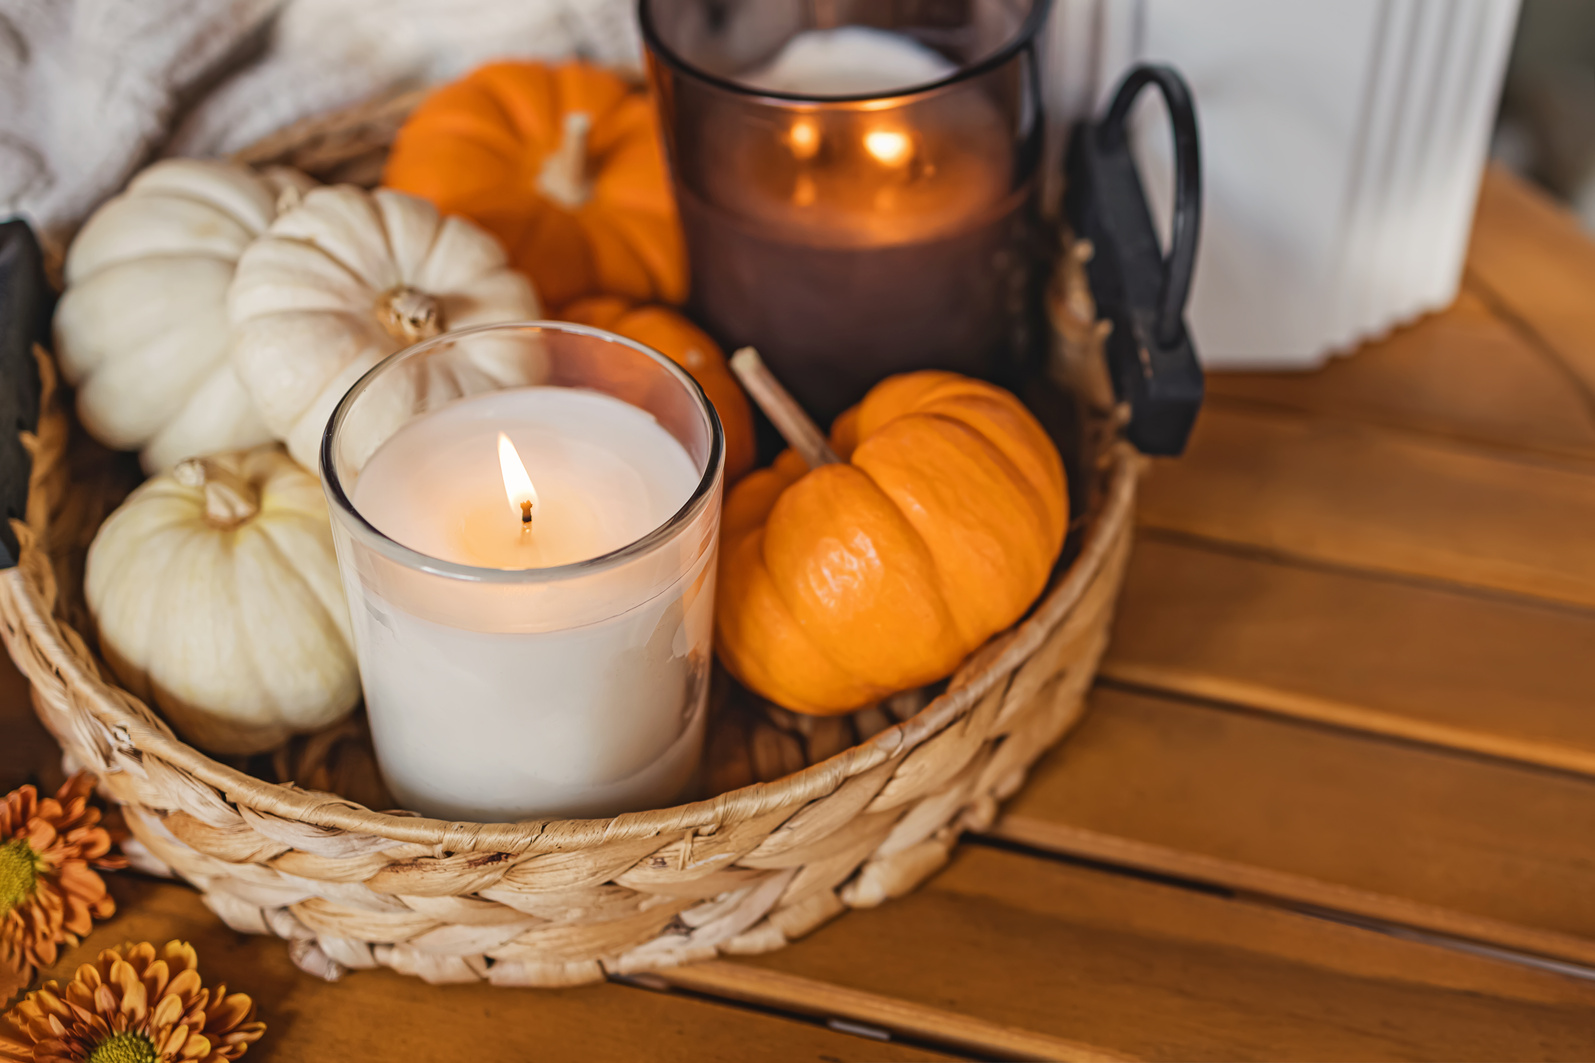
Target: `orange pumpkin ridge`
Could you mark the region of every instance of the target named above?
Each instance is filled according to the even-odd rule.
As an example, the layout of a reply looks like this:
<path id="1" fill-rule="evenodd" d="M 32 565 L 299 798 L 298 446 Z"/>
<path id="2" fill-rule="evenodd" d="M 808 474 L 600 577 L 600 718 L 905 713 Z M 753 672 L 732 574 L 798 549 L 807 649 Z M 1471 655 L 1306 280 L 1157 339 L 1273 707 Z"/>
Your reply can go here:
<path id="1" fill-rule="evenodd" d="M 612 296 L 598 296 L 580 300 L 565 307 L 559 318 L 614 332 L 659 351 L 693 375 L 719 414 L 725 436 L 726 484 L 735 483 L 751 469 L 756 453 L 751 409 L 745 394 L 727 367 L 723 352 L 708 335 L 673 308 L 657 305 L 634 305 L 626 299 Z"/>
<path id="2" fill-rule="evenodd" d="M 749 474 L 727 497 L 722 527 L 722 565 L 717 596 L 717 648 L 726 667 L 745 685 L 788 709 L 817 714 L 845 713 L 893 693 L 944 678 L 988 638 L 1017 621 L 1043 591 L 1069 524 L 1062 459 L 1038 422 L 1012 394 L 986 383 L 937 370 L 891 377 L 833 425 L 832 446 L 846 461 L 810 470 L 789 450 L 772 467 Z"/>
<path id="3" fill-rule="evenodd" d="M 684 246 L 651 101 L 614 74 L 587 63 L 496 62 L 432 93 L 414 112 L 398 133 L 384 171 L 384 184 L 429 199 L 443 212 L 463 214 L 499 238 L 515 267 L 528 275 L 547 304 L 558 305 L 589 294 L 610 293 L 636 300 L 680 303 L 687 294 L 687 272 Z"/>

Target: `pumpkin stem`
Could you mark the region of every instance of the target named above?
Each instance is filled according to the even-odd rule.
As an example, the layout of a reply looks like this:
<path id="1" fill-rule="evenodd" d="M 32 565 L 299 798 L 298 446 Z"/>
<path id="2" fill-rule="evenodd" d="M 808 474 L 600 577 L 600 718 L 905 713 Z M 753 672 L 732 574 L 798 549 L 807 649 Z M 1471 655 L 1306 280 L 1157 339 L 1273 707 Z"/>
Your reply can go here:
<path id="1" fill-rule="evenodd" d="M 213 527 L 224 530 L 233 528 L 253 518 L 259 512 L 259 491 L 248 480 L 211 458 L 188 458 L 174 467 L 171 475 L 179 484 L 204 491 L 206 521 Z"/>
<path id="2" fill-rule="evenodd" d="M 437 299 L 428 293 L 401 284 L 378 296 L 374 311 L 379 321 L 393 338 L 408 345 L 432 338 L 444 331 L 443 315 Z"/>
<path id="3" fill-rule="evenodd" d="M 824 464 L 840 463 L 840 459 L 832 449 L 825 436 L 798 403 L 773 375 L 752 346 L 740 348 L 730 359 L 730 367 L 758 406 L 774 425 L 791 448 L 799 454 L 812 469 Z"/>
<path id="4" fill-rule="evenodd" d="M 586 202 L 591 194 L 592 186 L 587 173 L 587 144 L 591 126 L 591 117 L 583 112 L 569 112 L 564 118 L 562 139 L 558 147 L 545 158 L 537 180 L 537 187 L 540 192 L 566 210 L 574 210 Z"/>
<path id="5" fill-rule="evenodd" d="M 274 204 L 275 216 L 279 216 L 299 207 L 303 203 L 304 194 L 299 186 L 290 181 L 284 180 L 278 189 Z"/>

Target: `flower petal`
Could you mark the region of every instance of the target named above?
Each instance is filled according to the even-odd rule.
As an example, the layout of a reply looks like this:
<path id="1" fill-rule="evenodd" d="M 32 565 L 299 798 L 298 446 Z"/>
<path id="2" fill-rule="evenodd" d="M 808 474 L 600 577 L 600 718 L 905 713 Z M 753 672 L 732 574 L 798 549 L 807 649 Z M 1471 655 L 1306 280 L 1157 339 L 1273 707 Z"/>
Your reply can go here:
<path id="1" fill-rule="evenodd" d="M 169 942 L 163 947 L 162 956 L 174 972 L 197 968 L 197 955 L 191 944 L 180 940 L 174 940 Z"/>
<path id="2" fill-rule="evenodd" d="M 128 1017 L 131 1023 L 143 1023 L 147 1012 L 147 992 L 143 983 L 132 965 L 124 961 L 118 963 L 112 968 L 111 977 L 120 990 L 121 1002 L 120 1013 Z"/>
<path id="3" fill-rule="evenodd" d="M 92 900 L 105 892 L 104 879 L 80 859 L 72 859 L 61 864 L 54 877 L 60 889 L 66 894 Z"/>
<path id="4" fill-rule="evenodd" d="M 157 1000 L 165 993 L 170 976 L 169 968 L 164 960 L 154 959 L 143 971 L 143 979 L 149 994 L 150 999 Z"/>
<path id="5" fill-rule="evenodd" d="M 43 854 L 55 843 L 57 836 L 56 828 L 49 820 L 41 817 L 36 817 L 27 824 L 23 839 L 32 849 L 35 854 Z"/>
<path id="6" fill-rule="evenodd" d="M 40 1014 L 54 1014 L 63 1018 L 70 1017 L 70 1010 L 66 1002 L 55 992 L 57 984 L 52 981 L 48 983 L 42 988 L 29 996 L 28 1000 L 31 1005 L 38 1009 Z"/>
<path id="7" fill-rule="evenodd" d="M 182 970 L 173 977 L 166 991 L 167 995 L 179 998 L 185 1009 L 191 1004 L 193 996 L 197 993 L 202 993 L 202 982 L 196 970 L 192 966 Z"/>
<path id="8" fill-rule="evenodd" d="M 211 1007 L 207 1012 L 206 1031 L 214 1033 L 228 1031 L 247 1019 L 253 1010 L 253 1001 L 247 994 L 233 993 Z"/>
<path id="9" fill-rule="evenodd" d="M 179 1054 L 183 1049 L 190 1038 L 193 1029 L 185 1025 L 178 1025 L 173 1028 L 163 1044 L 159 1044 L 159 1052 L 163 1058 L 181 1058 Z"/>
<path id="10" fill-rule="evenodd" d="M 124 949 L 124 958 L 142 977 L 157 960 L 154 946 L 148 942 L 140 942 Z"/>
<path id="11" fill-rule="evenodd" d="M 177 1023 L 183 1012 L 183 1003 L 178 997 L 169 994 L 161 997 L 151 1013 L 150 1022 L 152 1026 L 163 1027 Z"/>

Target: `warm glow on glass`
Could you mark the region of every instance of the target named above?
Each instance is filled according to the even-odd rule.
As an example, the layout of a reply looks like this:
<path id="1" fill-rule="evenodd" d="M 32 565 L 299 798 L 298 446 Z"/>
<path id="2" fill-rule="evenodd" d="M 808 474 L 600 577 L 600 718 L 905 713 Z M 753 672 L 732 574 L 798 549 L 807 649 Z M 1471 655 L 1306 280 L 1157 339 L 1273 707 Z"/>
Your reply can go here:
<path id="1" fill-rule="evenodd" d="M 882 163 L 891 166 L 898 166 L 908 161 L 912 151 L 912 143 L 908 134 L 898 130 L 879 129 L 870 132 L 864 136 L 864 145 L 869 154 Z"/>
<path id="2" fill-rule="evenodd" d="M 499 432 L 498 437 L 498 451 L 507 499 L 515 517 L 524 524 L 530 524 L 533 510 L 537 506 L 538 496 L 521 459 L 513 445 L 504 432 Z"/>
<path id="3" fill-rule="evenodd" d="M 800 160 L 812 159 L 820 149 L 821 136 L 818 126 L 812 119 L 801 117 L 793 122 L 788 131 L 787 140 L 794 157 Z"/>

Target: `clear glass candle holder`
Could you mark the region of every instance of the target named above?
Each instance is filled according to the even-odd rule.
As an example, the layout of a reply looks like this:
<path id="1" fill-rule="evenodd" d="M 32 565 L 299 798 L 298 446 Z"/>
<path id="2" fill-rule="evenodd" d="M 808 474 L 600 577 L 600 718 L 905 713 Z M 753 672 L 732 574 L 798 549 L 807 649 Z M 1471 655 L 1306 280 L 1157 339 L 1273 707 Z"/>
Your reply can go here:
<path id="1" fill-rule="evenodd" d="M 750 343 L 811 414 L 826 422 L 891 373 L 935 366 L 1010 383 L 1022 370 L 1039 334 L 1039 246 L 1035 238 L 1037 175 L 1044 137 L 1035 38 L 1051 3 L 1045 0 L 640 0 L 642 31 L 688 247 L 694 316 L 729 350 Z M 769 88 L 770 73 L 800 46 L 831 50 L 831 68 L 775 83 L 812 85 L 808 92 Z M 885 62 L 909 52 L 908 62 L 895 64 L 910 81 L 874 91 L 852 91 L 874 78 L 893 80 Z M 838 33 L 873 37 L 876 48 L 848 49 Z"/>
<path id="2" fill-rule="evenodd" d="M 323 442 L 322 469 L 376 754 L 388 787 L 404 806 L 441 819 L 488 821 L 604 816 L 670 804 L 692 791 L 703 739 L 712 646 L 712 614 L 723 474 L 723 434 L 713 408 L 691 376 L 655 351 L 616 335 L 572 324 L 543 322 L 486 327 L 446 334 L 393 355 L 352 386 L 331 417 Z M 535 488 L 512 487 L 517 461 Z"/>

